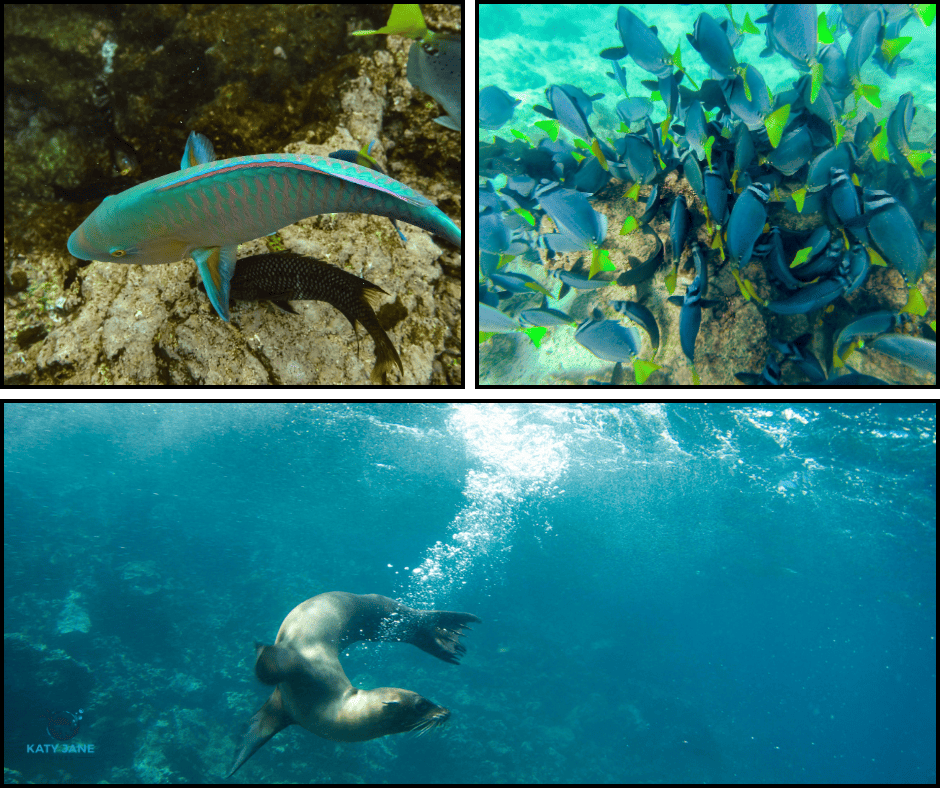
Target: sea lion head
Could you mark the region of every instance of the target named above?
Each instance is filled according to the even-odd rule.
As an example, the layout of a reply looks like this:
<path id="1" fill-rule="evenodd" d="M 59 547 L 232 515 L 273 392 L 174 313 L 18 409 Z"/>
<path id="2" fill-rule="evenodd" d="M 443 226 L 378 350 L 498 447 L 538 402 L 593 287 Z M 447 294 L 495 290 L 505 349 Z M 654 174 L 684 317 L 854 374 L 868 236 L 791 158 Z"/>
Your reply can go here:
<path id="1" fill-rule="evenodd" d="M 450 711 L 414 692 L 398 688 L 384 687 L 366 691 L 358 691 L 356 700 L 351 704 L 356 710 L 359 726 L 372 728 L 373 736 L 387 735 L 396 733 L 411 732 L 421 735 L 444 724 L 450 718 Z M 347 701 L 347 711 L 351 701 Z"/>

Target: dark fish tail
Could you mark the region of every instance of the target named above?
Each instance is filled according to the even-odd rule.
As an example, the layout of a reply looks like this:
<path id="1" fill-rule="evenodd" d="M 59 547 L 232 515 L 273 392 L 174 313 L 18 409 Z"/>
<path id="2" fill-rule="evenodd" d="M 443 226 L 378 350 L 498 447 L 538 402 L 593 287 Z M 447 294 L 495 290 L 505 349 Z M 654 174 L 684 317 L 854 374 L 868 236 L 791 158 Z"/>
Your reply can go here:
<path id="1" fill-rule="evenodd" d="M 390 338 L 378 321 L 373 306 L 385 291 L 366 281 L 361 293 L 360 309 L 356 311 L 355 317 L 363 326 L 373 339 L 375 347 L 376 362 L 371 375 L 371 383 L 376 384 L 387 384 L 386 375 L 396 364 L 403 375 L 403 368 L 401 359 Z"/>

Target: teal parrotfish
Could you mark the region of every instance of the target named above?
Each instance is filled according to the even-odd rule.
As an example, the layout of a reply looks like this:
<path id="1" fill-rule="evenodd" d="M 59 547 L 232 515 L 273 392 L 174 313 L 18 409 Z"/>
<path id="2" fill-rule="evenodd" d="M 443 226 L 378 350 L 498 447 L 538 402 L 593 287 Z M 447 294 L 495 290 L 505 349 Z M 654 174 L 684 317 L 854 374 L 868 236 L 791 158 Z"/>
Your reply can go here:
<path id="1" fill-rule="evenodd" d="M 70 254 L 80 259 L 142 264 L 173 263 L 190 256 L 195 260 L 211 303 L 221 318 L 228 322 L 229 285 L 235 271 L 237 245 L 271 234 L 306 217 L 324 213 L 357 212 L 378 215 L 407 222 L 460 246 L 461 230 L 431 201 L 391 177 L 347 161 L 303 154 L 262 154 L 215 161 L 214 147 L 205 136 L 192 132 L 186 144 L 180 172 L 167 174 L 106 198 L 71 235 L 67 244 Z"/>
<path id="2" fill-rule="evenodd" d="M 372 150 L 376 143 L 376 140 L 373 141 L 358 151 L 348 150 L 341 150 L 329 154 L 330 158 L 345 160 L 376 171 L 384 175 L 388 175 L 385 171 L 371 155 Z M 403 243 L 407 242 L 406 236 L 402 233 L 394 219 L 390 219 L 393 227 Z"/>
<path id="3" fill-rule="evenodd" d="M 378 30 L 356 31 L 352 35 L 393 34 L 402 35 L 416 39 L 410 48 L 407 69 L 407 77 L 410 83 L 436 100 L 445 109 L 446 115 L 435 119 L 436 123 L 453 130 L 461 131 L 462 109 L 462 41 L 459 36 L 436 33 L 428 30 L 418 4 L 395 4 L 392 9 L 387 24 Z"/>

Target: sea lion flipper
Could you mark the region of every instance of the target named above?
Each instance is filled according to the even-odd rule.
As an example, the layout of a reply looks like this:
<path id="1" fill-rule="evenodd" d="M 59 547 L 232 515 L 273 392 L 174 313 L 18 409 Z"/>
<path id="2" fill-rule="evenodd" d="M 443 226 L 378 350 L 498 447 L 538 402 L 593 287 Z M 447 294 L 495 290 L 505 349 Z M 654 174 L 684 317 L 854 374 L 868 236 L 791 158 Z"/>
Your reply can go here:
<path id="1" fill-rule="evenodd" d="M 295 722 L 284 708 L 279 689 L 276 688 L 267 701 L 250 720 L 230 771 L 226 776 L 231 777 L 254 753 L 277 733 Z"/>
<path id="2" fill-rule="evenodd" d="M 414 645 L 446 662 L 457 664 L 460 658 L 467 650 L 459 640 L 465 629 L 469 631 L 467 624 L 473 622 L 478 623 L 482 620 L 473 614 L 447 611 L 429 611 L 421 613 L 421 626 L 416 628 L 410 640 Z"/>

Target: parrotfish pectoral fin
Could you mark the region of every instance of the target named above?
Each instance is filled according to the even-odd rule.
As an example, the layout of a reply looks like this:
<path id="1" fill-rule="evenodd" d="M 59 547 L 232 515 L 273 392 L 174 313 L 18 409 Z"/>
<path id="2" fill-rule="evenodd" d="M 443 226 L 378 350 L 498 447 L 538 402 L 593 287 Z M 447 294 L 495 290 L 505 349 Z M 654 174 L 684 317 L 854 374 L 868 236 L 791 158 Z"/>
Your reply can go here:
<path id="1" fill-rule="evenodd" d="M 208 298 L 223 321 L 229 321 L 229 303 L 230 283 L 235 271 L 237 247 L 212 247 L 192 250 L 191 255 L 197 264 Z"/>

